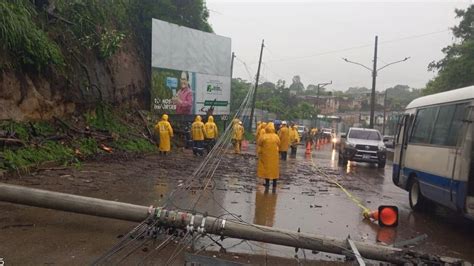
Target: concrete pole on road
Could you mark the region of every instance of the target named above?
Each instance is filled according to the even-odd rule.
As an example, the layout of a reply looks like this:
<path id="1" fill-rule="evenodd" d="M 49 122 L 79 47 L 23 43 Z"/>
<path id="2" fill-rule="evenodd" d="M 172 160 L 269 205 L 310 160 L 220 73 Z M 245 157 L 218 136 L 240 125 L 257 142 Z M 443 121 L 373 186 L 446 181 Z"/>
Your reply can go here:
<path id="1" fill-rule="evenodd" d="M 141 222 L 147 219 L 158 219 L 162 225 L 181 229 L 203 234 L 207 233 L 239 239 L 255 241 L 311 250 L 351 256 L 353 252 L 348 241 L 325 236 L 303 233 L 246 223 L 208 216 L 196 215 L 186 212 L 172 211 L 160 208 L 155 208 L 99 199 L 24 187 L 0 183 L 0 201 L 64 211 L 136 222 Z M 361 242 L 353 241 L 358 250 L 363 258 L 389 262 L 398 264 L 432 262 L 439 263 L 448 260 L 452 262 L 459 262 L 459 260 L 450 258 L 444 258 L 434 255 L 418 253 L 413 251 Z"/>

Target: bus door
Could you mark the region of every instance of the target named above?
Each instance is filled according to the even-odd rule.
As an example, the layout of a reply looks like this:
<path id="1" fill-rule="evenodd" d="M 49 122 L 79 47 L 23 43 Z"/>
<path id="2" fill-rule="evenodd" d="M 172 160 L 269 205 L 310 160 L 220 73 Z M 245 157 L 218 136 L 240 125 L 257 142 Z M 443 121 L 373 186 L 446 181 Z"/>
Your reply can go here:
<path id="1" fill-rule="evenodd" d="M 472 120 L 474 106 L 465 106 L 465 110 L 462 121 L 462 125 L 458 137 L 455 150 L 450 156 L 453 160 L 452 173 L 450 183 L 450 190 L 449 201 L 452 208 L 463 209 L 466 197 L 470 195 L 474 196 L 472 189 L 472 184 L 473 182 L 471 177 L 473 174 L 474 166 L 471 159 L 473 150 L 472 147 L 474 143 L 473 140 Z M 467 181 L 467 188 L 464 189 L 459 185 Z"/>
<path id="2" fill-rule="evenodd" d="M 410 126 L 413 120 L 414 116 L 413 114 L 405 114 L 401 119 L 398 128 L 398 133 L 396 137 L 395 151 L 394 158 L 394 167 L 392 177 L 394 184 L 401 185 L 406 186 L 406 179 L 404 180 L 400 180 L 400 177 L 404 167 L 405 163 L 404 163 L 407 146 L 408 142 Z M 404 183 L 400 184 L 400 181 Z"/>
<path id="3" fill-rule="evenodd" d="M 463 122 L 463 130 L 465 130 L 464 139 L 465 139 L 464 148 L 464 154 L 460 154 L 460 156 L 463 156 L 464 160 L 463 160 L 467 165 L 468 172 L 464 172 L 465 175 L 467 175 L 467 184 L 466 199 L 458 199 L 458 205 L 465 205 L 466 212 L 470 215 L 474 217 L 474 124 L 473 126 L 474 118 L 474 105 L 469 105 L 467 112 L 468 114 Z M 453 197 L 453 201 L 456 201 L 456 197 Z M 452 186 L 452 191 L 454 188 Z"/>

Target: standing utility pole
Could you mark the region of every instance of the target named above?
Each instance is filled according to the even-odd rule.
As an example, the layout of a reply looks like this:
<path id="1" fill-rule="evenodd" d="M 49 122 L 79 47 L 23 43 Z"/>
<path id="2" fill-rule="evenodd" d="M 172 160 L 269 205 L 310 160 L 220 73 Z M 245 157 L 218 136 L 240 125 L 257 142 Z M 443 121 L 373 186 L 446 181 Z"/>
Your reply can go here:
<path id="1" fill-rule="evenodd" d="M 231 62 L 230 77 L 231 81 L 230 85 L 232 89 L 232 85 L 233 71 L 234 61 L 235 57 L 236 57 L 234 52 L 232 52 Z M 224 120 L 224 129 L 228 128 L 227 127 L 227 120 Z M 230 109 L 230 101 L 229 103 L 229 111 Z"/>
<path id="2" fill-rule="evenodd" d="M 260 55 L 257 73 L 256 77 L 256 81 L 255 86 L 253 97 L 251 111 L 250 118 L 250 122 L 248 130 L 250 132 L 252 131 L 252 127 L 253 121 L 254 111 L 257 93 L 258 84 L 259 80 L 260 71 L 262 58 L 264 45 L 264 40 L 262 40 Z"/>
<path id="3" fill-rule="evenodd" d="M 231 63 L 231 72 L 230 74 L 231 80 L 232 82 L 233 74 L 233 69 L 235 54 L 236 53 L 232 52 Z"/>
<path id="4" fill-rule="evenodd" d="M 383 123 L 382 134 L 384 137 L 385 133 L 386 119 L 386 102 L 387 94 L 387 90 L 385 90 L 384 100 L 383 113 Z"/>
<path id="5" fill-rule="evenodd" d="M 372 73 L 372 81 L 371 100 L 370 119 L 370 123 L 369 128 L 374 128 L 374 121 L 375 101 L 375 90 L 376 86 L 377 66 L 377 56 L 378 40 L 378 36 L 375 36 L 375 42 L 374 55 Z"/>
<path id="6" fill-rule="evenodd" d="M 332 80 L 328 83 L 329 82 L 323 83 L 318 83 L 317 86 L 317 97 L 316 104 L 319 110 L 319 102 L 320 92 L 320 88 L 323 88 L 328 85 L 332 84 Z"/>
<path id="7" fill-rule="evenodd" d="M 372 77 L 372 81 L 371 98 L 370 102 L 371 106 L 370 113 L 370 128 L 374 128 L 374 120 L 375 102 L 376 80 L 377 75 L 378 71 L 379 71 L 388 66 L 408 60 L 411 57 L 405 57 L 404 59 L 387 64 L 382 67 L 378 69 L 377 68 L 377 60 L 378 40 L 378 36 L 375 36 L 375 46 L 374 51 L 373 68 L 370 68 L 362 64 L 348 60 L 347 58 L 343 58 L 344 61 L 361 66 L 371 71 Z"/>

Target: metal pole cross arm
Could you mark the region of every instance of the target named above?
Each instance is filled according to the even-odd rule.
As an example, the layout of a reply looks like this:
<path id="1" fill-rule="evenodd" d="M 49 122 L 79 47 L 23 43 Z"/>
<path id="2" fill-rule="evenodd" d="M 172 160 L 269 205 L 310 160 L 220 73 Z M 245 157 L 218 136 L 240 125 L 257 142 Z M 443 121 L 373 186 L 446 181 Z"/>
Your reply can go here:
<path id="1" fill-rule="evenodd" d="M 374 70 L 360 63 L 355 62 L 351 61 L 346 58 L 342 58 L 344 61 L 350 63 L 358 65 L 372 72 Z"/>
<path id="2" fill-rule="evenodd" d="M 405 57 L 404 59 L 389 63 L 385 65 L 378 69 L 377 68 L 377 72 L 391 65 L 402 62 L 406 61 L 411 58 L 409 57 Z"/>

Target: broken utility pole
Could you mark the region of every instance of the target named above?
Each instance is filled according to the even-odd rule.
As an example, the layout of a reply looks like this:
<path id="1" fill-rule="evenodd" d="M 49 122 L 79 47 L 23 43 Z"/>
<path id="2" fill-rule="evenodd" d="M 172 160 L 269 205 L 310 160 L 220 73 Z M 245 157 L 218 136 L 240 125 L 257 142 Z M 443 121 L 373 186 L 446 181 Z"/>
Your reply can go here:
<path id="1" fill-rule="evenodd" d="M 198 234 L 210 234 L 246 240 L 256 241 L 292 247 L 356 257 L 359 260 L 363 258 L 400 264 L 405 263 L 462 263 L 462 260 L 421 253 L 403 249 L 376 245 L 362 242 L 343 240 L 330 237 L 291 231 L 230 220 L 186 212 L 174 211 L 152 206 L 148 207 L 87 197 L 30 188 L 0 183 L 0 201 L 71 212 L 130 221 L 139 222 L 147 220 L 159 222 L 160 226 L 170 227 Z"/>

